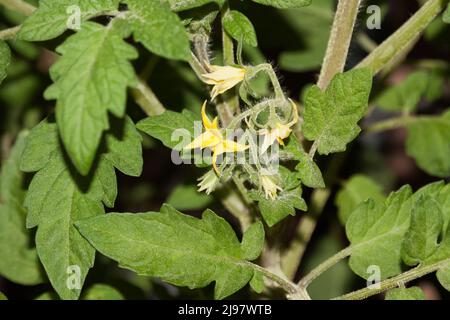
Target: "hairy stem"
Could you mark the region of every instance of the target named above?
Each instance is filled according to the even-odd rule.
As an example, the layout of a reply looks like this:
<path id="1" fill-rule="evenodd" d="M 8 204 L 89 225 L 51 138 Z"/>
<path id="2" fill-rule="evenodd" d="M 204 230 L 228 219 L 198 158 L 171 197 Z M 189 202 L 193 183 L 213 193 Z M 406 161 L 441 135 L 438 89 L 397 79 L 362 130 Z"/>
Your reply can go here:
<path id="1" fill-rule="evenodd" d="M 406 115 L 396 118 L 386 120 L 375 123 L 366 128 L 366 133 L 376 133 L 403 127 L 421 120 L 429 119 L 430 120 L 439 118 L 439 116 L 411 116 L 406 114 Z"/>
<path id="2" fill-rule="evenodd" d="M 10 28 L 0 31 L 0 40 L 9 40 L 14 38 L 20 30 L 21 26 L 18 26 Z"/>
<path id="3" fill-rule="evenodd" d="M 339 1 L 332 28 L 325 57 L 319 78 L 318 85 L 323 91 L 326 87 L 327 88 L 332 78 L 338 73 L 343 72 L 347 58 L 349 48 L 351 41 L 359 7 L 361 3 L 361 0 L 339 0 Z"/>
<path id="4" fill-rule="evenodd" d="M 355 291 L 341 296 L 333 299 L 336 300 L 361 300 L 393 288 L 397 287 L 400 282 L 404 284 L 411 281 L 424 276 L 430 273 L 437 271 L 450 265 L 450 259 L 446 259 L 430 265 L 420 266 L 403 273 L 399 275 L 383 281 L 375 288 L 366 288 Z"/>
<path id="5" fill-rule="evenodd" d="M 22 0 L 0 0 L 0 4 L 11 10 L 18 12 L 26 16 L 30 16 L 36 9 L 34 6 Z"/>
<path id="6" fill-rule="evenodd" d="M 422 32 L 445 7 L 449 0 L 429 0 L 399 29 L 366 57 L 363 61 L 358 64 L 356 68 L 361 68 L 365 67 L 369 68 L 376 74 L 393 60 L 400 54 L 405 51 L 403 49 L 416 40 L 418 35 Z"/>

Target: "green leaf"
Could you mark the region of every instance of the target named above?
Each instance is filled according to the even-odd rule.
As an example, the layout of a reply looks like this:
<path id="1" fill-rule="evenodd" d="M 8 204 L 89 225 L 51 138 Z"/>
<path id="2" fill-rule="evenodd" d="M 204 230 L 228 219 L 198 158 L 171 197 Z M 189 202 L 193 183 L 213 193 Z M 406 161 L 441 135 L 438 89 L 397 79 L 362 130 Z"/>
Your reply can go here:
<path id="1" fill-rule="evenodd" d="M 396 288 L 388 291 L 386 294 L 385 300 L 425 300 L 425 295 L 421 288 L 419 287 L 411 287 L 409 288 Z"/>
<path id="2" fill-rule="evenodd" d="M 303 149 L 295 136 L 291 136 L 284 150 L 292 154 L 295 159 L 299 161 L 295 168 L 302 183 L 307 186 L 313 188 L 324 188 L 325 185 L 322 174 L 319 168 L 315 162 L 311 158 Z"/>
<path id="3" fill-rule="evenodd" d="M 293 49 L 281 53 L 279 59 L 280 68 L 292 72 L 304 72 L 318 69 L 322 64 L 325 54 L 330 32 L 330 26 L 332 25 L 334 14 L 334 0 L 314 0 L 310 6 L 295 10 L 285 10 L 280 13 L 295 33 L 291 36 L 301 39 L 301 48 L 294 47 Z"/>
<path id="4" fill-rule="evenodd" d="M 316 86 L 311 87 L 306 93 L 303 130 L 305 137 L 309 140 L 314 141 L 318 148 L 318 152 L 325 155 L 330 153 L 344 151 L 346 150 L 346 145 L 356 137 L 361 130 L 357 124 L 364 115 L 368 105 L 368 101 L 372 84 L 372 75 L 369 69 L 357 69 L 345 73 L 336 75 L 331 82 L 330 86 L 323 92 Z"/>
<path id="5" fill-rule="evenodd" d="M 28 137 L 21 164 L 21 169 L 25 171 L 38 171 L 32 179 L 25 201 L 25 206 L 28 210 L 27 221 L 27 228 L 38 227 L 36 235 L 36 244 L 39 257 L 54 288 L 62 299 L 78 299 L 87 272 L 94 264 L 95 250 L 79 233 L 73 225 L 76 220 L 104 214 L 102 202 L 109 207 L 113 206 L 117 193 L 117 189 L 114 165 L 122 167 L 121 156 L 117 155 L 118 151 L 127 149 L 129 153 L 142 153 L 133 144 L 137 139 L 133 136 L 137 135 L 131 120 L 126 119 L 125 132 L 132 131 L 119 140 L 115 140 L 113 150 L 110 154 L 106 153 L 100 156 L 94 167 L 95 169 L 89 177 L 80 176 L 67 161 L 65 154 L 59 141 L 56 124 L 44 121 L 34 129 Z M 68 281 L 75 285 L 71 287 L 67 286 Z M 43 149 L 39 149 L 39 143 L 43 143 Z M 131 146 L 128 150 L 125 146 Z"/>
<path id="6" fill-rule="evenodd" d="M 95 284 L 87 290 L 86 294 L 84 295 L 83 300 L 124 300 L 124 298 L 122 294 L 116 289 L 108 285 L 102 284 Z"/>
<path id="7" fill-rule="evenodd" d="M 402 246 L 402 258 L 405 263 L 412 266 L 425 261 L 429 257 L 438 249 L 438 239 L 442 231 L 443 222 L 443 218 L 438 204 L 435 200 L 428 196 L 420 196 L 417 201 L 412 211 L 410 226 L 405 236 Z"/>
<path id="8" fill-rule="evenodd" d="M 450 23 L 450 4 L 449 4 L 443 14 L 443 21 L 446 23 Z"/>
<path id="9" fill-rule="evenodd" d="M 172 206 L 178 210 L 197 210 L 202 209 L 206 207 L 213 201 L 212 197 L 204 193 L 201 193 L 197 191 L 198 188 L 194 185 L 178 185 L 172 192 L 167 199 L 166 203 Z"/>
<path id="10" fill-rule="evenodd" d="M 57 37 L 70 27 L 72 23 L 77 22 L 75 18 L 78 8 L 80 15 L 80 22 L 87 20 L 97 15 L 116 10 L 118 7 L 119 0 L 99 0 L 95 1 L 87 0 L 40 0 L 39 7 L 30 17 L 26 19 L 21 28 L 18 37 L 20 40 L 31 41 L 42 41 L 52 39 Z M 73 26 L 76 27 L 75 23 Z"/>
<path id="11" fill-rule="evenodd" d="M 10 64 L 11 60 L 11 53 L 8 45 L 4 41 L 0 41 L 0 84 L 6 78 L 7 74 L 7 70 Z"/>
<path id="12" fill-rule="evenodd" d="M 430 82 L 434 83 L 434 89 L 437 84 L 437 88 L 439 91 L 439 83 L 436 83 L 436 78 L 433 73 L 424 71 L 416 71 L 411 74 L 402 82 L 398 85 L 389 87 L 381 95 L 376 101 L 377 104 L 381 109 L 389 111 L 399 111 L 403 110 L 412 111 L 417 107 L 422 97 L 427 94 Z M 442 88 L 442 82 L 441 84 L 441 90 Z"/>
<path id="13" fill-rule="evenodd" d="M 194 123 L 196 120 L 193 113 L 188 110 L 185 110 L 181 113 L 174 112 L 169 110 L 160 115 L 149 117 L 141 121 L 137 124 L 137 128 L 147 134 L 161 141 L 165 146 L 173 149 L 180 150 L 185 146 L 190 143 L 192 138 L 194 135 Z"/>
<path id="14" fill-rule="evenodd" d="M 264 278 L 264 274 L 263 276 L 262 272 L 255 270 L 254 275 L 249 283 L 251 288 L 257 293 L 259 294 L 262 293 L 265 287 Z"/>
<path id="15" fill-rule="evenodd" d="M 239 290 L 251 280 L 254 274 L 254 270 L 251 265 L 246 262 L 241 245 L 230 225 L 224 220 L 209 210 L 204 212 L 201 220 L 181 213 L 166 204 L 159 213 L 153 212 L 137 214 L 113 213 L 100 217 L 79 221 L 77 226 L 81 233 L 103 254 L 119 262 L 120 266 L 132 270 L 141 275 L 158 277 L 167 282 L 180 286 L 186 286 L 190 288 L 203 288 L 215 280 L 215 299 L 222 299 Z"/>
<path id="16" fill-rule="evenodd" d="M 227 33 L 233 38 L 237 41 L 242 41 L 254 47 L 256 47 L 258 44 L 256 33 L 254 27 L 252 23 L 245 15 L 238 11 L 234 10 L 229 10 L 225 15 L 222 20 L 223 26 Z"/>
<path id="17" fill-rule="evenodd" d="M 283 9 L 292 8 L 297 8 L 307 6 L 311 4 L 311 0 L 251 0 L 254 2 L 261 4 Z"/>
<path id="18" fill-rule="evenodd" d="M 8 300 L 6 296 L 1 292 L 0 293 L 0 301 L 3 300 Z"/>
<path id="19" fill-rule="evenodd" d="M 259 256 L 263 249 L 265 237 L 264 227 L 260 220 L 254 223 L 245 231 L 243 236 L 241 250 L 242 248 L 243 257 L 247 260 L 251 261 L 256 260 Z"/>
<path id="20" fill-rule="evenodd" d="M 224 2 L 224 0 L 175 0 L 162 0 L 162 2 L 167 2 L 170 4 L 170 8 L 174 11 L 178 12 L 179 11 L 189 10 L 190 9 L 199 7 L 209 3 L 216 3 L 220 6 L 222 6 Z"/>
<path id="21" fill-rule="evenodd" d="M 290 215 L 294 216 L 297 208 L 298 209 L 303 211 L 307 211 L 307 207 L 306 203 L 302 197 L 302 191 L 301 187 L 297 187 L 297 188 L 293 190 L 283 191 L 279 194 L 275 200 L 266 199 L 262 194 L 258 199 L 259 201 L 258 205 L 262 215 L 267 224 L 271 227 Z"/>
<path id="22" fill-rule="evenodd" d="M 181 21 L 177 15 L 171 11 L 168 5 L 159 1 L 126 0 L 131 14 L 128 19 L 133 29 L 133 34 L 136 41 L 140 42 L 150 51 L 166 58 L 178 60 L 190 60 L 190 46 L 187 33 Z"/>
<path id="23" fill-rule="evenodd" d="M 358 275 L 366 279 L 371 275 L 367 273 L 368 266 L 375 265 L 380 268 L 381 278 L 384 279 L 398 274 L 402 271 L 401 266 L 401 248 L 403 239 L 406 232 L 408 230 L 412 205 L 411 196 L 412 194 L 410 186 L 405 186 L 398 191 L 390 194 L 385 203 L 377 203 L 371 199 L 366 201 L 357 207 L 350 216 L 346 224 L 346 228 L 347 236 L 353 247 L 349 263 L 352 270 Z"/>
<path id="24" fill-rule="evenodd" d="M 450 292 L 450 266 L 446 266 L 446 267 L 439 269 L 436 274 L 439 282 L 446 290 Z"/>
<path id="25" fill-rule="evenodd" d="M 19 169 L 20 158 L 25 146 L 26 134 L 20 134 L 14 146 L 8 159 L 3 164 L 0 176 L 0 275 L 16 283 L 24 285 L 35 285 L 41 283 L 43 279 L 41 272 L 41 268 L 35 248 L 30 246 L 31 240 L 31 233 L 25 229 L 25 222 L 26 212 L 22 205 L 25 195 L 25 191 L 23 185 L 26 179 Z"/>
<path id="26" fill-rule="evenodd" d="M 97 23 L 88 22 L 84 23 L 80 31 L 66 40 L 56 51 L 63 55 L 51 69 L 51 75 L 55 83 L 46 92 L 46 98 L 57 99 L 56 116 L 62 139 L 70 157 L 78 171 L 84 175 L 89 173 L 102 137 L 102 133 L 109 128 L 108 111 L 120 118 L 124 116 L 127 92 L 127 87 L 135 85 L 136 79 L 133 68 L 129 60 L 137 57 L 137 51 L 122 39 L 121 20 L 114 20 L 107 28 Z"/>
<path id="27" fill-rule="evenodd" d="M 442 177 L 446 177 L 450 176 L 450 116 L 450 111 L 447 111 L 443 116 L 434 118 L 419 118 L 414 122 L 407 125 L 408 133 L 408 137 L 406 143 L 406 151 L 408 155 L 414 158 L 420 168 L 431 175 Z"/>
<path id="28" fill-rule="evenodd" d="M 335 203 L 338 208 L 338 216 L 342 224 L 347 223 L 348 218 L 356 207 L 368 199 L 373 199 L 377 203 L 383 202 L 385 199 L 381 186 L 379 185 L 369 177 L 362 175 L 355 175 L 345 182 L 342 189 L 337 194 L 335 201 Z"/>

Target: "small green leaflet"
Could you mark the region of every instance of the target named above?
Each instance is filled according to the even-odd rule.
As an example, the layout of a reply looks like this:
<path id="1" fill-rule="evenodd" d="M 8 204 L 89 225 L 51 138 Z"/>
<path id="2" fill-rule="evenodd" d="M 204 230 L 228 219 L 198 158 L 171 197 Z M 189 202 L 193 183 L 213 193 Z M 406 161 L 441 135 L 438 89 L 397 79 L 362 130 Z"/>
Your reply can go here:
<path id="1" fill-rule="evenodd" d="M 109 128 L 108 111 L 120 118 L 124 116 L 126 100 L 126 88 L 136 85 L 136 77 L 132 66 L 129 60 L 137 57 L 137 51 L 122 39 L 124 35 L 121 29 L 122 20 L 114 20 L 107 27 L 91 22 L 84 23 L 80 31 L 66 40 L 56 51 L 63 55 L 51 69 L 51 76 L 55 83 L 46 91 L 46 99 L 57 99 L 56 116 L 59 130 L 66 149 L 77 170 L 83 175 L 87 175 L 91 168 L 104 131 Z"/>
<path id="2" fill-rule="evenodd" d="M 162 0 L 162 2 L 167 2 L 170 4 L 170 8 L 174 11 L 178 12 L 179 11 L 189 10 L 190 9 L 202 6 L 209 3 L 216 3 L 220 6 L 222 6 L 225 0 Z"/>
<path id="3" fill-rule="evenodd" d="M 305 137 L 316 144 L 318 148 L 318 152 L 323 155 L 331 153 L 345 151 L 346 145 L 354 139 L 358 135 L 361 130 L 357 124 L 364 115 L 368 105 L 368 101 L 372 84 L 372 75 L 369 69 L 357 69 L 345 73 L 336 75 L 331 82 L 330 86 L 323 93 L 317 85 L 312 87 L 306 92 L 303 130 Z"/>
<path id="4" fill-rule="evenodd" d="M 398 85 L 387 88 L 376 101 L 377 104 L 381 109 L 389 111 L 399 111 L 403 110 L 412 111 L 417 107 L 422 97 L 426 97 L 428 100 L 433 101 L 437 99 L 442 93 L 444 83 L 443 82 L 443 77 L 436 72 L 420 70 L 422 71 L 417 71 L 411 74 L 402 82 Z"/>
<path id="5" fill-rule="evenodd" d="M 410 226 L 403 241 L 402 248 L 402 258 L 405 263 L 412 266 L 424 261 L 435 253 L 438 247 L 438 239 L 441 234 L 443 225 L 443 217 L 439 205 L 434 199 L 429 196 L 420 196 L 415 205 L 412 211 Z"/>
<path id="6" fill-rule="evenodd" d="M 320 169 L 310 156 L 306 153 L 301 145 L 295 136 L 291 135 L 287 144 L 284 150 L 289 153 L 299 162 L 295 168 L 299 177 L 303 184 L 311 188 L 325 188 L 325 183 Z"/>
<path id="7" fill-rule="evenodd" d="M 24 22 L 18 35 L 19 40 L 32 41 L 42 41 L 56 38 L 66 30 L 70 28 L 78 30 L 81 26 L 77 25 L 78 23 L 98 15 L 107 13 L 109 11 L 117 10 L 120 0 L 98 0 L 94 1 L 90 0 L 41 0 L 39 3 L 39 8 Z M 78 15 L 80 19 L 77 19 Z"/>
<path id="8" fill-rule="evenodd" d="M 418 166 L 423 170 L 432 175 L 439 177 L 446 177 L 450 176 L 450 113 L 448 110 L 445 114 L 439 117 L 426 117 L 422 118 L 418 117 L 416 121 L 407 125 L 408 132 L 408 136 L 406 144 L 406 152 L 416 160 Z"/>
<path id="9" fill-rule="evenodd" d="M 108 285 L 104 284 L 96 284 L 89 288 L 88 288 L 82 299 L 83 300 L 124 300 L 124 298 L 122 294 L 116 289 Z"/>
<path id="10" fill-rule="evenodd" d="M 171 193 L 168 198 L 166 203 L 172 206 L 176 209 L 182 211 L 203 209 L 209 205 L 213 200 L 212 196 L 210 196 L 204 193 L 197 192 L 198 187 L 194 185 L 178 185 Z"/>
<path id="11" fill-rule="evenodd" d="M 242 41 L 249 45 L 255 47 L 258 45 L 256 33 L 254 27 L 252 23 L 245 15 L 240 12 L 235 10 L 231 10 L 226 13 L 222 20 L 223 26 L 228 34 L 237 41 Z"/>
<path id="12" fill-rule="evenodd" d="M 425 300 L 425 295 L 421 288 L 419 287 L 411 287 L 409 288 L 396 288 L 388 291 L 386 294 L 385 300 Z"/>
<path id="13" fill-rule="evenodd" d="M 30 232 L 25 227 L 26 210 L 22 205 L 25 195 L 25 191 L 23 188 L 25 177 L 23 173 L 19 170 L 20 158 L 25 146 L 26 133 L 22 133 L 18 137 L 9 157 L 3 164 L 0 176 L 0 275 L 16 283 L 24 285 L 35 285 L 41 283 L 43 280 L 41 272 L 41 268 L 35 248 L 30 248 L 31 238 Z"/>
<path id="14" fill-rule="evenodd" d="M 293 8 L 297 8 L 306 6 L 310 5 L 312 0 L 251 0 L 254 2 L 259 3 L 265 5 L 271 6 L 282 9 Z"/>
<path id="15" fill-rule="evenodd" d="M 1 292 L 0 293 L 0 301 L 3 300 L 8 300 L 6 296 Z"/>
<path id="16" fill-rule="evenodd" d="M 294 174 L 287 169 L 280 166 L 280 180 L 282 183 L 283 191 L 279 192 L 277 196 L 274 200 L 270 199 L 267 199 L 262 191 L 254 191 L 250 193 L 252 199 L 258 202 L 258 205 L 265 222 L 271 227 L 284 219 L 290 215 L 294 216 L 296 212 L 295 208 L 306 212 L 307 208 L 306 203 L 302 197 L 302 189 L 299 181 Z"/>
<path id="17" fill-rule="evenodd" d="M 7 74 L 7 70 L 10 64 L 11 58 L 11 53 L 8 45 L 4 41 L 0 41 L 0 84 L 6 78 Z"/>
<path id="18" fill-rule="evenodd" d="M 369 177 L 362 175 L 355 175 L 345 182 L 342 189 L 338 193 L 335 199 L 335 203 L 338 208 L 338 216 L 342 224 L 345 224 L 348 218 L 356 207 L 370 198 L 374 200 L 376 203 L 383 202 L 385 199 L 381 186 L 379 185 Z"/>
<path id="19" fill-rule="evenodd" d="M 401 273 L 401 247 L 404 236 L 409 226 L 410 214 L 412 205 L 412 201 L 408 201 L 412 194 L 410 186 L 405 186 L 398 191 L 391 194 L 384 203 L 377 203 L 371 199 L 367 200 L 356 208 L 350 216 L 346 224 L 346 232 L 353 248 L 349 263 L 352 270 L 358 275 L 366 279 L 371 275 L 368 272 L 368 266 L 375 265 L 380 268 L 381 278 L 384 279 Z"/>
<path id="20" fill-rule="evenodd" d="M 77 220 L 104 214 L 102 202 L 109 207 L 113 207 L 117 193 L 117 189 L 114 165 L 125 173 L 135 175 L 141 171 L 142 161 L 130 161 L 124 164 L 122 159 L 118 155 L 126 149 L 131 158 L 138 158 L 141 154 L 140 137 L 131 121 L 127 117 L 123 126 L 123 132 L 121 136 L 114 132 L 109 132 L 114 143 L 108 143 L 109 152 L 101 156 L 95 165 L 95 170 L 90 177 L 84 177 L 78 174 L 68 163 L 59 141 L 56 123 L 43 122 L 33 129 L 27 139 L 27 143 L 22 156 L 21 169 L 26 172 L 38 171 L 32 180 L 25 201 L 25 206 L 28 210 L 27 223 L 28 228 L 38 227 L 36 235 L 36 244 L 39 257 L 54 288 L 62 299 L 77 299 L 80 293 L 80 289 L 68 288 L 67 282 L 71 275 L 80 275 L 80 284 L 82 285 L 89 269 L 93 266 L 95 250 L 78 232 L 74 227 L 73 223 Z"/>
<path id="21" fill-rule="evenodd" d="M 80 231 L 91 243 L 98 250 L 105 255 L 119 262 L 120 266 L 131 270 L 141 275 L 153 276 L 178 286 L 186 286 L 190 288 L 202 288 L 214 281 L 216 282 L 214 295 L 216 299 L 222 299 L 236 292 L 248 283 L 253 277 L 255 272 L 248 260 L 259 256 L 263 246 L 264 238 L 262 225 L 250 229 L 251 235 L 244 235 L 245 242 L 240 244 L 232 228 L 225 220 L 208 209 L 203 213 L 202 220 L 180 213 L 168 205 L 164 205 L 160 212 L 152 212 L 136 214 L 122 213 L 113 213 L 77 222 L 77 226 Z"/>
<path id="22" fill-rule="evenodd" d="M 159 1 L 126 0 L 131 13 L 127 18 L 132 27 L 135 40 L 142 43 L 149 51 L 166 58 L 178 60 L 190 60 L 190 45 L 187 33 L 181 21 L 177 15 L 171 11 L 168 5 Z"/>
<path id="23" fill-rule="evenodd" d="M 446 23 L 450 23 L 450 4 L 449 4 L 443 14 L 443 21 Z"/>
<path id="24" fill-rule="evenodd" d="M 180 150 L 185 146 L 191 142 L 192 137 L 194 137 L 194 127 L 196 119 L 193 113 L 186 109 L 179 113 L 167 110 L 161 115 L 149 117 L 140 121 L 137 125 L 137 128 L 143 132 L 161 141 L 166 147 L 178 150 Z M 201 131 L 201 123 L 198 122 Z"/>

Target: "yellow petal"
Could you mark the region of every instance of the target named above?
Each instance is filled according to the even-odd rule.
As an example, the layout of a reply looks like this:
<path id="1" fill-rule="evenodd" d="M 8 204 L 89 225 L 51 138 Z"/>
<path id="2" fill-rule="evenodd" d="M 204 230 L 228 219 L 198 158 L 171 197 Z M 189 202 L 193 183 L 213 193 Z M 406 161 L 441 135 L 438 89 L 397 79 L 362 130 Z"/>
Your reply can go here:
<path id="1" fill-rule="evenodd" d="M 207 115 L 206 112 L 206 107 L 207 101 L 205 101 L 202 107 L 201 111 L 203 126 L 204 124 L 205 129 L 209 130 L 212 129 L 218 129 L 218 120 L 217 116 L 211 123 L 211 121 Z"/>
<path id="2" fill-rule="evenodd" d="M 243 145 L 231 140 L 223 140 L 222 143 L 217 146 L 217 147 L 222 149 L 224 151 L 221 153 L 228 152 L 241 152 L 246 150 L 250 147 L 248 146 Z"/>
<path id="3" fill-rule="evenodd" d="M 191 149 L 202 148 L 212 147 L 222 142 L 222 139 L 216 132 L 212 131 L 205 131 L 204 133 L 199 136 L 192 142 L 186 146 L 183 148 L 187 150 Z"/>
<path id="4" fill-rule="evenodd" d="M 201 75 L 205 78 L 205 82 L 209 82 L 209 84 L 214 84 L 228 79 L 235 78 L 239 78 L 242 80 L 245 76 L 245 69 L 243 68 L 238 68 L 230 66 L 214 66 L 214 65 L 210 67 L 213 72 Z"/>

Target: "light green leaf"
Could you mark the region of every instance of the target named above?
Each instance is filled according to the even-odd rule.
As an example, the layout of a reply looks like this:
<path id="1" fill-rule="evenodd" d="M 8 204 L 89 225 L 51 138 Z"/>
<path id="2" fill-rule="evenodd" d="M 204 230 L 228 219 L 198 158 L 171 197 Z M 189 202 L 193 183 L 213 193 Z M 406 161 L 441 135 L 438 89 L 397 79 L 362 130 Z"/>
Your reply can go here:
<path id="1" fill-rule="evenodd" d="M 11 53 L 8 45 L 4 41 L 0 41 L 0 84 L 6 78 L 7 74 L 7 70 L 10 64 L 11 58 Z"/>
<path id="2" fill-rule="evenodd" d="M 411 74 L 402 82 L 398 85 L 390 87 L 384 91 L 376 101 L 376 103 L 381 109 L 389 111 L 399 111 L 403 110 L 412 111 L 417 107 L 422 97 L 426 95 L 430 92 L 430 89 L 442 91 L 442 82 L 436 79 L 436 74 L 424 71 L 416 71 Z M 433 88 L 429 87 L 430 82 L 433 82 Z M 439 90 L 439 83 L 441 87 Z M 435 98 L 432 95 L 431 98 Z"/>
<path id="3" fill-rule="evenodd" d="M 420 118 L 407 126 L 408 132 L 408 137 L 406 143 L 406 150 L 407 154 L 415 159 L 419 167 L 426 172 L 432 175 L 440 177 L 446 177 L 450 176 L 450 117 L 450 110 L 440 117 L 430 118 Z"/>
<path id="4" fill-rule="evenodd" d="M 190 46 L 187 33 L 181 21 L 177 15 L 171 11 L 168 5 L 159 1 L 126 0 L 131 14 L 128 19 L 133 29 L 133 34 L 136 41 L 140 42 L 150 51 L 166 58 L 178 60 L 190 60 Z"/>
<path id="5" fill-rule="evenodd" d="M 356 137 L 361 130 L 357 124 L 364 115 L 368 105 L 368 101 L 372 84 L 372 75 L 369 69 L 357 69 L 345 73 L 336 75 L 331 82 L 330 86 L 323 92 L 316 86 L 311 87 L 306 93 L 303 130 L 305 137 L 309 140 L 314 140 L 320 154 L 327 154 L 346 150 L 346 145 Z"/>
<path id="6" fill-rule="evenodd" d="M 366 279 L 371 275 L 368 273 L 368 267 L 374 265 L 380 267 L 381 277 L 383 279 L 402 273 L 401 247 L 404 236 L 409 226 L 410 216 L 412 205 L 411 196 L 412 192 L 410 186 L 405 186 L 398 191 L 391 194 L 384 203 L 377 203 L 371 199 L 368 200 L 357 207 L 350 216 L 346 224 L 346 228 L 347 236 L 350 241 L 353 248 L 349 263 L 352 270 L 358 275 Z"/>
<path id="7" fill-rule="evenodd" d="M 307 6 L 311 4 L 311 0 L 251 0 L 254 2 L 283 9 L 292 8 L 297 8 Z"/>
<path id="8" fill-rule="evenodd" d="M 396 288 L 388 291 L 386 294 L 385 300 L 425 300 L 425 295 L 421 288 L 419 287 L 411 287 L 409 288 Z"/>
<path id="9" fill-rule="evenodd" d="M 256 33 L 254 27 L 252 23 L 245 15 L 240 12 L 235 10 L 231 10 L 226 13 L 222 20 L 223 26 L 227 33 L 233 38 L 237 41 L 242 41 L 254 47 L 256 47 L 258 44 Z"/>
<path id="10" fill-rule="evenodd" d="M 124 41 L 120 25 L 121 20 L 114 20 L 107 28 L 97 23 L 88 22 L 84 23 L 80 31 L 66 40 L 56 51 L 63 55 L 51 69 L 51 75 L 55 83 L 46 92 L 46 98 L 57 99 L 56 116 L 62 139 L 70 157 L 79 172 L 84 175 L 88 174 L 94 160 L 103 132 L 109 128 L 108 111 L 120 118 L 124 116 L 126 101 L 126 90 L 128 86 L 134 86 L 136 82 L 134 71 L 129 60 L 138 57 L 135 49 Z"/>
<path id="11" fill-rule="evenodd" d="M 142 146 L 142 137 L 129 117 L 125 117 L 123 121 L 117 121 L 112 125 L 111 130 L 106 137 L 106 148 L 108 152 L 105 156 L 118 170 L 127 175 L 137 177 L 141 175 L 143 167 Z"/>
<path id="12" fill-rule="evenodd" d="M 185 146 L 191 142 L 191 140 L 194 135 L 194 123 L 196 120 L 192 112 L 185 110 L 181 113 L 174 112 L 169 110 L 160 115 L 149 117 L 141 121 L 137 124 L 137 128 L 147 134 L 161 141 L 165 146 L 173 149 L 180 150 Z M 198 122 L 200 129 L 202 123 Z"/>
<path id="13" fill-rule="evenodd" d="M 284 150 L 290 153 L 295 159 L 299 161 L 296 167 L 296 169 L 298 176 L 304 185 L 313 188 L 324 188 L 325 185 L 322 174 L 319 168 L 315 162 L 311 158 L 303 149 L 296 137 L 291 135 L 289 141 Z"/>
<path id="14" fill-rule="evenodd" d="M 447 266 L 437 271 L 436 275 L 439 282 L 446 290 L 450 292 L 450 266 Z"/>
<path id="15" fill-rule="evenodd" d="M 280 54 L 279 61 L 280 68 L 286 70 L 293 72 L 304 72 L 318 69 L 321 65 L 323 61 L 330 33 L 330 26 L 332 25 L 334 14 L 334 0 L 314 0 L 310 6 L 294 10 L 285 10 L 280 13 L 295 33 L 295 37 L 301 39 L 301 49 L 297 49 L 283 52 Z"/>
<path id="16" fill-rule="evenodd" d="M 122 267 L 132 270 L 141 275 L 158 277 L 167 282 L 180 286 L 186 286 L 190 288 L 202 288 L 215 280 L 215 299 L 223 299 L 240 289 L 252 279 L 255 270 L 246 262 L 241 245 L 230 225 L 224 220 L 209 210 L 205 211 L 201 220 L 181 213 L 169 206 L 164 205 L 160 213 L 154 212 L 138 214 L 114 213 L 78 222 L 77 226 L 80 231 L 92 244 L 96 248 L 105 255 L 119 262 Z"/>
<path id="17" fill-rule="evenodd" d="M 255 269 L 254 275 L 249 283 L 251 288 L 257 293 L 262 293 L 265 287 L 264 279 L 264 275 L 259 271 L 256 271 Z"/>
<path id="18" fill-rule="evenodd" d="M 0 293 L 0 301 L 3 300 L 8 300 L 6 296 L 1 292 Z"/>
<path id="19" fill-rule="evenodd" d="M 52 39 L 57 37 L 72 26 L 72 28 L 77 28 L 76 22 L 78 22 L 76 17 L 79 12 L 80 22 L 87 20 L 95 16 L 103 14 L 107 12 L 116 10 L 118 7 L 119 0 L 99 0 L 95 1 L 87 0 L 41 0 L 39 3 L 39 8 L 24 22 L 18 35 L 19 40 L 32 41 L 42 41 Z"/>
<path id="20" fill-rule="evenodd" d="M 212 197 L 206 194 L 197 191 L 198 188 L 194 185 L 178 185 L 172 192 L 167 199 L 166 203 L 172 206 L 178 210 L 195 210 L 202 209 L 206 207 L 213 201 Z"/>
<path id="21" fill-rule="evenodd" d="M 335 201 L 335 203 L 338 208 L 338 216 L 342 224 L 346 223 L 348 218 L 356 207 L 368 199 L 373 199 L 377 203 L 383 202 L 385 199 L 381 186 L 379 185 L 369 177 L 362 175 L 355 175 L 345 182 L 342 189 L 337 194 Z"/>
<path id="22" fill-rule="evenodd" d="M 428 196 L 420 196 L 417 201 L 412 211 L 410 226 L 405 236 L 402 246 L 402 258 L 405 263 L 412 266 L 425 261 L 429 257 L 438 249 L 438 239 L 442 231 L 443 219 L 439 204 L 432 198 Z"/>
<path id="23" fill-rule="evenodd" d="M 35 285 L 41 283 L 43 279 L 41 272 L 41 266 L 39 262 L 35 248 L 30 246 L 31 238 L 30 232 L 26 230 L 25 223 L 26 212 L 22 205 L 24 199 L 25 193 L 23 186 L 25 178 L 19 169 L 20 158 L 25 146 L 25 139 L 26 134 L 21 134 L 15 144 L 8 159 L 3 164 L 0 175 L 0 197 L 1 201 L 0 206 L 0 275 L 16 283 L 24 285 Z"/>
<path id="24" fill-rule="evenodd" d="M 257 221 L 250 226 L 244 233 L 242 241 L 242 247 L 241 245 L 243 256 L 246 260 L 252 261 L 257 259 L 262 251 L 264 245 L 265 235 L 264 228 L 263 224 L 259 221 Z"/>
<path id="25" fill-rule="evenodd" d="M 190 9 L 202 6 L 209 3 L 216 3 L 220 6 L 222 6 L 224 2 L 224 0 L 162 0 L 162 2 L 167 2 L 170 4 L 170 8 L 174 11 L 178 12 L 179 11 L 189 10 Z"/>
<path id="26" fill-rule="evenodd" d="M 450 4 L 449 4 L 446 9 L 444 13 L 443 14 L 443 21 L 446 23 L 450 23 Z"/>
<path id="27" fill-rule="evenodd" d="M 95 284 L 87 290 L 86 294 L 84 295 L 83 300 L 124 300 L 124 298 L 122 294 L 116 289 L 108 285 L 102 284 Z"/>
<path id="28" fill-rule="evenodd" d="M 95 166 L 95 170 L 90 177 L 83 177 L 77 173 L 67 160 L 58 139 L 56 124 L 47 122 L 43 122 L 34 129 L 27 138 L 27 142 L 22 158 L 21 169 L 27 171 L 38 171 L 32 179 L 25 201 L 25 206 L 28 210 L 27 221 L 27 227 L 32 228 L 37 226 L 36 243 L 39 257 L 54 288 L 62 299 L 77 299 L 87 273 L 94 263 L 95 249 L 78 233 L 73 224 L 76 220 L 104 214 L 102 202 L 109 207 L 113 206 L 117 193 L 116 179 L 113 164 L 121 164 L 121 159 L 117 154 L 117 150 L 124 150 L 121 144 L 131 146 L 136 139 L 127 134 L 120 140 L 114 142 L 114 152 L 101 155 Z M 71 279 L 79 279 L 80 286 L 76 289 L 67 286 L 67 282 Z M 133 130 L 131 120 L 126 120 L 125 131 Z M 141 153 L 140 147 L 135 146 L 128 148 L 129 152 Z M 43 155 L 37 156 L 42 151 L 37 147 L 43 142 Z"/>

